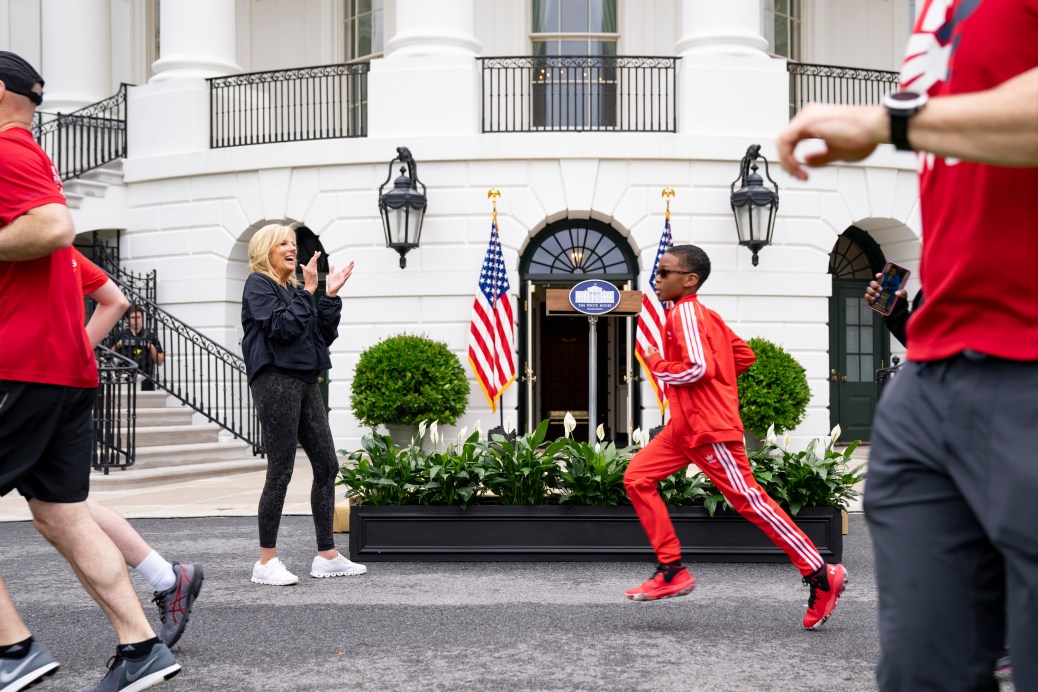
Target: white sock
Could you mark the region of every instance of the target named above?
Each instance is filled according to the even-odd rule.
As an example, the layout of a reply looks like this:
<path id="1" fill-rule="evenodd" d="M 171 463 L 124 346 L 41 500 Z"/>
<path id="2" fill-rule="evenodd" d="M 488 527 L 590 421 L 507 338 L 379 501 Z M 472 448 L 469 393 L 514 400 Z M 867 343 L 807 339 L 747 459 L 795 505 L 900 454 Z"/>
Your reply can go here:
<path id="1" fill-rule="evenodd" d="M 156 592 L 162 592 L 172 587 L 176 582 L 176 576 L 171 563 L 166 560 L 153 549 L 140 564 L 135 567 L 136 571 L 143 577 Z"/>

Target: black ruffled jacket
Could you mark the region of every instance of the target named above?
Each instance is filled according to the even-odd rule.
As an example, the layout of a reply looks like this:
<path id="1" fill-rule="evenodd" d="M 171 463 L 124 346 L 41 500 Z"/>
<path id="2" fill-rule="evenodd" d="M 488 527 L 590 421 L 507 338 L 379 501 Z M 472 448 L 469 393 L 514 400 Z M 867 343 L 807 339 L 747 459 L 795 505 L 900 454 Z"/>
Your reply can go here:
<path id="1" fill-rule="evenodd" d="M 317 300 L 301 287 L 285 289 L 269 277 L 254 272 L 246 280 L 242 302 L 242 322 L 244 333 L 242 347 L 249 383 L 266 366 L 314 374 L 332 367 L 328 348 L 337 337 L 342 305 L 341 298 L 322 296 Z"/>

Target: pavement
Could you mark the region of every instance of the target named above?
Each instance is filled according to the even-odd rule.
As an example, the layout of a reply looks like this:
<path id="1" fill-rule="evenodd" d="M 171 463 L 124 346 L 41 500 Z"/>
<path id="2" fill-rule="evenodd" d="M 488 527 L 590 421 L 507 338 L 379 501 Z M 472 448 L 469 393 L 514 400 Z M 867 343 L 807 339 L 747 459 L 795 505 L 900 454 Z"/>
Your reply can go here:
<path id="1" fill-rule="evenodd" d="M 336 579 L 310 579 L 308 570 L 315 548 L 312 520 L 307 514 L 285 516 L 281 524 L 279 556 L 301 581 L 293 587 L 257 586 L 248 581 L 256 552 L 255 508 L 263 478 L 259 473 L 144 489 L 99 492 L 93 497 L 131 516 L 141 534 L 169 559 L 203 564 L 207 578 L 186 633 L 175 651 L 185 670 L 163 689 L 182 691 L 443 690 L 873 690 L 878 647 L 873 559 L 866 521 L 860 512 L 851 512 L 844 559 L 851 581 L 832 619 L 815 633 L 800 626 L 808 592 L 791 566 L 780 564 L 690 564 L 699 585 L 691 596 L 650 603 L 626 602 L 622 591 L 650 576 L 650 563 L 370 563 L 367 575 Z M 71 690 L 98 682 L 115 647 L 114 634 L 98 607 L 76 583 L 70 567 L 33 529 L 20 498 L 0 498 L 0 562 L 9 589 L 35 636 L 50 647 L 63 667 L 37 690 Z M 303 456 L 290 487 L 286 509 L 308 513 L 309 469 Z M 149 617 L 158 625 L 148 586 L 137 575 L 131 577 Z M 347 553 L 348 534 L 336 534 L 340 551 Z"/>

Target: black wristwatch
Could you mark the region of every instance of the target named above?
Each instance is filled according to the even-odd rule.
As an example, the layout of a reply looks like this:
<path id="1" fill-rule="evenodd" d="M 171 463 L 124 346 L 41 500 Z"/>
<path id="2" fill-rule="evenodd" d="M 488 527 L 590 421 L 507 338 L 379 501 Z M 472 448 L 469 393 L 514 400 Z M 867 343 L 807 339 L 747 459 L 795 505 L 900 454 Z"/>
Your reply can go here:
<path id="1" fill-rule="evenodd" d="M 889 93 L 883 100 L 883 104 L 887 111 L 890 118 L 890 129 L 891 141 L 898 150 L 912 150 L 908 140 L 908 120 L 920 111 L 926 104 L 928 100 L 928 94 L 904 90 Z"/>

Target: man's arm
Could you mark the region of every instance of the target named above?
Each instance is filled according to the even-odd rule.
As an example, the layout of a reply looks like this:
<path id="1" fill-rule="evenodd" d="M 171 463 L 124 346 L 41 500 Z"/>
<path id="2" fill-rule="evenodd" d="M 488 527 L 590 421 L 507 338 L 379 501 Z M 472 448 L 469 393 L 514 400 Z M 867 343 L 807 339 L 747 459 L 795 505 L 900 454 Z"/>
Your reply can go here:
<path id="1" fill-rule="evenodd" d="M 970 162 L 1010 167 L 1038 167 L 1038 68 L 1034 68 L 986 91 L 938 97 L 930 100 L 926 107 L 910 119 L 907 138 L 914 149 Z M 797 144 L 805 139 L 822 139 L 827 150 L 806 155 L 803 162 L 812 168 L 838 161 L 860 161 L 872 153 L 878 144 L 889 142 L 890 126 L 889 118 L 883 106 L 844 106 L 809 104 L 790 123 L 776 141 L 783 170 L 801 180 L 807 180 L 807 173 L 793 155 Z"/>
<path id="2" fill-rule="evenodd" d="M 36 207 L 23 214 L 6 226 L 0 229 L 0 261 L 22 261 L 36 259 L 50 254 L 57 250 L 71 245 L 75 236 L 75 230 L 71 215 L 66 205 L 55 203 L 51 203 Z"/>
<path id="3" fill-rule="evenodd" d="M 98 303 L 86 327 L 86 331 L 91 344 L 95 347 L 100 344 L 119 320 L 129 306 L 129 301 L 115 283 L 110 278 L 106 283 L 89 295 Z"/>

